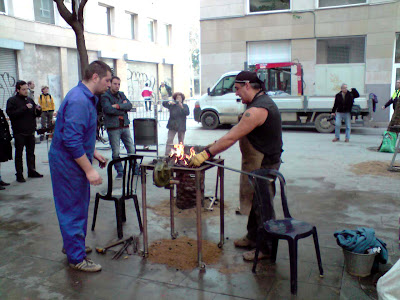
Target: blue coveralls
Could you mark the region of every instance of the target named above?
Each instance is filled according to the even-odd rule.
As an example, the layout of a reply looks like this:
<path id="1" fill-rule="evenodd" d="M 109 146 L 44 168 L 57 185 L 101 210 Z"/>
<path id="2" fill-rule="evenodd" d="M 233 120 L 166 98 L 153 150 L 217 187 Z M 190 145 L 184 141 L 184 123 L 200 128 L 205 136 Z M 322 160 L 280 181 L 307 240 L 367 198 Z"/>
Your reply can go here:
<path id="1" fill-rule="evenodd" d="M 85 154 L 92 163 L 95 147 L 97 116 L 96 106 L 98 100 L 81 81 L 79 84 L 68 92 L 58 111 L 54 135 L 49 154 L 49 162 L 55 205 L 64 245 L 69 263 L 76 264 L 81 262 L 86 258 L 85 247 L 85 240 L 87 228 L 88 211 L 90 199 L 90 185 L 85 173 L 74 159 L 81 157 Z"/>

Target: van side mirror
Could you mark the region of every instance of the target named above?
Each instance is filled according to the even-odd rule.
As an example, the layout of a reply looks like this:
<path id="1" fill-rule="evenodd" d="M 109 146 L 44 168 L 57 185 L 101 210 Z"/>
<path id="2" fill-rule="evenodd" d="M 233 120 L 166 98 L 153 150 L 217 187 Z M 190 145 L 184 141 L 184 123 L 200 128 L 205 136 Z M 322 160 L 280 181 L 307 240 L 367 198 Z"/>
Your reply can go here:
<path id="1" fill-rule="evenodd" d="M 212 95 L 209 87 L 208 86 L 207 91 L 208 95 L 211 96 Z"/>

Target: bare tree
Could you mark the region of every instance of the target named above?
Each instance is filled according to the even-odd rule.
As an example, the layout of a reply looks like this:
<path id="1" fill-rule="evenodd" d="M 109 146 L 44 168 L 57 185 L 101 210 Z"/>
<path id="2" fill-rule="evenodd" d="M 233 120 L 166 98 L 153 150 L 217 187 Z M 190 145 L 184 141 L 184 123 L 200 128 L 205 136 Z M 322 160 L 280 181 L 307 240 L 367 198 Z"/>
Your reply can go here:
<path id="1" fill-rule="evenodd" d="M 80 64 L 82 77 L 84 76 L 84 71 L 89 64 L 88 60 L 88 56 L 85 42 L 84 33 L 84 21 L 83 14 L 84 8 L 88 0 L 72 0 L 72 14 L 65 5 L 63 0 L 54 0 L 57 6 L 59 12 L 62 17 L 72 28 L 76 36 L 76 40 L 77 48 L 80 60 Z"/>

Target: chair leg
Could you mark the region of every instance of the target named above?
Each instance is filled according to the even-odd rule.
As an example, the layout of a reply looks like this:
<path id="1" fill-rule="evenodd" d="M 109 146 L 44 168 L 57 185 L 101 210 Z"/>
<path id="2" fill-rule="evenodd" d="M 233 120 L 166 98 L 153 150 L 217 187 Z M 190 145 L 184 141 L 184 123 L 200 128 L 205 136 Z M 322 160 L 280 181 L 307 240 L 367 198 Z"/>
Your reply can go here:
<path id="1" fill-rule="evenodd" d="M 316 227 L 314 227 L 313 230 L 313 236 L 315 248 L 318 264 L 319 269 L 320 273 L 320 276 L 323 277 L 323 270 L 321 258 L 319 245 L 317 231 Z"/>
<path id="2" fill-rule="evenodd" d="M 272 243 L 271 256 L 271 261 L 275 263 L 276 261 L 278 247 L 279 239 L 272 239 Z"/>
<path id="3" fill-rule="evenodd" d="M 99 197 L 97 194 L 95 200 L 95 205 L 92 224 L 91 230 L 94 231 L 97 215 L 98 208 L 99 202 Z"/>
<path id="4" fill-rule="evenodd" d="M 298 253 L 297 246 L 297 240 L 295 239 L 293 240 L 288 240 L 289 247 L 290 261 L 290 273 L 291 293 L 294 295 L 298 294 L 297 293 L 297 251 Z"/>
<path id="5" fill-rule="evenodd" d="M 123 200 L 120 202 L 121 208 L 121 212 L 122 222 L 126 222 L 126 213 L 125 204 L 125 200 Z"/>
<path id="6" fill-rule="evenodd" d="M 141 234 L 143 231 L 143 227 L 141 217 L 139 206 L 137 195 L 133 195 L 133 199 L 137 215 L 138 221 L 140 232 Z"/>
<path id="7" fill-rule="evenodd" d="M 122 223 L 121 207 L 119 202 L 118 200 L 116 201 L 115 202 L 116 215 L 117 223 L 117 228 L 118 238 L 121 239 L 122 239 L 123 236 Z"/>

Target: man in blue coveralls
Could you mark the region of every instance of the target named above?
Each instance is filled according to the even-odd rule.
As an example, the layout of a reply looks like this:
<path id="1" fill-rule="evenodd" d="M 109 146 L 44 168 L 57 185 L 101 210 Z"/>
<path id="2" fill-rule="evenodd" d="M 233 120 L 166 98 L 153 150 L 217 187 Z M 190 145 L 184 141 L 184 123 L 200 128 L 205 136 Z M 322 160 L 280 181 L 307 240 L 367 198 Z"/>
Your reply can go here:
<path id="1" fill-rule="evenodd" d="M 99 174 L 92 166 L 93 158 L 97 159 L 101 167 L 105 167 L 106 161 L 95 149 L 97 118 L 96 106 L 98 101 L 96 94 L 103 94 L 110 86 L 111 70 L 108 65 L 100 61 L 94 61 L 86 68 L 83 81 L 69 91 L 61 105 L 58 112 L 53 141 L 49 153 L 49 161 L 55 205 L 65 250 L 71 268 L 87 272 L 96 272 L 101 270 L 101 266 L 87 258 L 86 254 L 90 248 L 85 248 L 85 243 L 90 195 L 90 185 L 99 185 L 103 182 Z"/>

